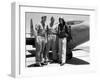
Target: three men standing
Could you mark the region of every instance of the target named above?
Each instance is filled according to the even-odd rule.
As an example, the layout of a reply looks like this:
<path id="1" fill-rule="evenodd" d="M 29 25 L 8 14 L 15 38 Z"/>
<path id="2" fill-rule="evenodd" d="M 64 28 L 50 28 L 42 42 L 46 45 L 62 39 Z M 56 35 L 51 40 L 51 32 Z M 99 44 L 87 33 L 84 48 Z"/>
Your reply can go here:
<path id="1" fill-rule="evenodd" d="M 62 65 L 64 65 L 66 61 L 67 45 L 67 43 L 68 39 L 67 41 L 68 35 L 68 28 L 63 18 L 59 18 L 59 22 L 58 26 L 56 23 L 56 25 L 54 24 L 55 20 L 54 17 L 51 17 L 50 22 L 51 23 L 47 25 L 46 22 L 46 18 L 47 18 L 46 16 L 42 16 L 41 18 L 41 22 L 35 27 L 36 31 L 36 37 L 35 35 L 36 43 L 35 41 L 36 45 L 36 65 L 38 66 L 42 66 L 43 64 L 47 64 L 49 60 L 48 55 L 48 54 L 50 50 L 50 48 L 53 54 L 53 61 L 57 60 L 57 55 L 56 53 L 57 51 L 56 47 L 57 41 L 56 42 L 57 38 L 58 36 L 58 46 L 59 44 L 58 53 L 59 63 Z"/>

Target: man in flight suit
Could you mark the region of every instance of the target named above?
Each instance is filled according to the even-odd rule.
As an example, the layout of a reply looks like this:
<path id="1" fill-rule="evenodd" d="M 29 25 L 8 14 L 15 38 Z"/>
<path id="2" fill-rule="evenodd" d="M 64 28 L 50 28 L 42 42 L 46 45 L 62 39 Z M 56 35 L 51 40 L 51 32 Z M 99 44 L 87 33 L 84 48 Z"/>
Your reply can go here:
<path id="1" fill-rule="evenodd" d="M 59 44 L 59 48 L 58 52 L 59 58 L 59 62 L 61 66 L 65 64 L 66 62 L 66 57 L 67 49 L 67 45 L 65 44 L 67 44 L 68 30 L 67 26 L 63 18 L 59 18 L 58 32 Z"/>

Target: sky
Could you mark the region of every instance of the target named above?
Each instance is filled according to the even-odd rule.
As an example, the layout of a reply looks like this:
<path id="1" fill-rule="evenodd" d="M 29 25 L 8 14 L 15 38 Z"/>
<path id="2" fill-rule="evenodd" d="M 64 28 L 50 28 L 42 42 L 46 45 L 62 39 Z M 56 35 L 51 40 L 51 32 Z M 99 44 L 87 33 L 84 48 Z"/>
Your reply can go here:
<path id="1" fill-rule="evenodd" d="M 30 12 L 26 12 L 25 15 L 25 23 L 26 29 L 26 33 L 30 33 L 30 21 L 32 18 L 33 24 L 34 27 L 35 25 L 40 23 L 41 19 L 41 16 L 47 16 L 47 20 L 46 23 L 49 24 L 51 16 L 52 18 L 52 15 L 55 19 L 55 23 L 59 22 L 58 21 L 58 18 L 61 17 L 63 17 L 65 21 L 76 20 L 81 20 L 89 22 L 89 16 L 87 15 L 82 15 L 68 14 L 59 14 L 45 13 L 38 13 Z"/>

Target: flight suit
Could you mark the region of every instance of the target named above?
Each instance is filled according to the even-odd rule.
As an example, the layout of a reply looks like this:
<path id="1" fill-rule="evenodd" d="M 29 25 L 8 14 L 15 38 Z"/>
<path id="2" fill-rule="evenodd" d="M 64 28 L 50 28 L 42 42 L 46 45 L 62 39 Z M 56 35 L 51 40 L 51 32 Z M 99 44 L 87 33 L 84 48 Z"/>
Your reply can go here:
<path id="1" fill-rule="evenodd" d="M 67 47 L 67 42 L 68 30 L 66 25 L 61 26 L 59 23 L 58 28 L 58 37 L 59 41 L 58 39 L 59 43 L 59 51 L 58 49 L 59 61 L 61 63 L 65 63 L 66 61 Z"/>
<path id="2" fill-rule="evenodd" d="M 44 29 L 43 27 L 40 23 L 39 25 L 35 25 L 37 26 L 35 27 L 37 32 L 37 35 L 35 39 L 36 39 L 36 43 L 35 41 L 36 45 L 36 63 L 43 63 L 44 62 L 43 55 L 45 47 L 46 42 L 47 44 L 47 39 L 45 31 L 46 31 L 46 27 L 47 25 L 44 26 Z"/>

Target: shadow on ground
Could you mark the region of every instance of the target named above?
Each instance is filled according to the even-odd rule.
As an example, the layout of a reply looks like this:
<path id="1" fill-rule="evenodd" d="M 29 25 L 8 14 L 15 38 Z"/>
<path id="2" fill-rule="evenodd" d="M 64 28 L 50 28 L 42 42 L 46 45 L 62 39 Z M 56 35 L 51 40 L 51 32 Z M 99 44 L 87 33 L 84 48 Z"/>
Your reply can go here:
<path id="1" fill-rule="evenodd" d="M 90 64 L 90 63 L 81 59 L 74 57 L 66 62 L 68 63 L 66 64 L 78 65 L 85 65 Z"/>
<path id="2" fill-rule="evenodd" d="M 90 64 L 90 63 L 81 59 L 74 57 L 73 58 L 67 61 L 66 64 L 77 65 L 86 65 Z M 35 65 L 36 64 L 32 64 L 27 67 L 39 67 Z M 52 62 L 51 65 L 53 64 Z M 54 64 L 55 64 L 55 63 L 54 62 Z"/>

